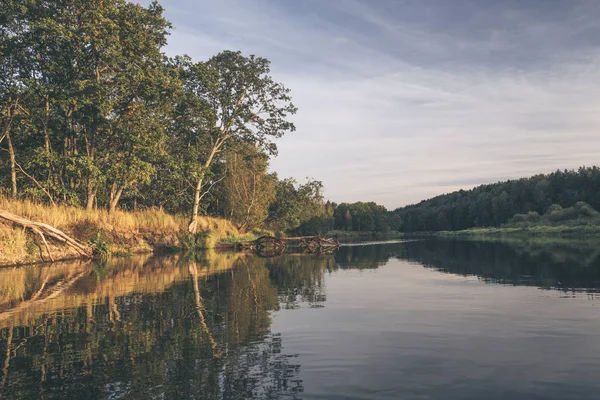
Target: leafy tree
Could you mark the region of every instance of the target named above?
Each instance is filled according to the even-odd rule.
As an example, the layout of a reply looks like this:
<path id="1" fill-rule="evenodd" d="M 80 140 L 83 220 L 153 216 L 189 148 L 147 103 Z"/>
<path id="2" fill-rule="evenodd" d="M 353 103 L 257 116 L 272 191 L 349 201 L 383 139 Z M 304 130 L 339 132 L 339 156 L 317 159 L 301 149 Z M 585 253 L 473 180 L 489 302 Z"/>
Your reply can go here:
<path id="1" fill-rule="evenodd" d="M 322 183 L 319 181 L 311 180 L 300 186 L 294 179 L 289 178 L 277 182 L 275 198 L 269 208 L 269 216 L 267 222 L 270 228 L 280 232 L 291 231 L 299 227 L 301 223 L 315 216 L 321 215 L 323 211 Z"/>
<path id="2" fill-rule="evenodd" d="M 370 232 L 387 232 L 398 229 L 400 224 L 398 217 L 391 213 L 384 207 L 373 202 L 359 202 L 355 203 L 342 203 L 336 207 L 334 214 L 335 228 L 344 230 Z"/>
<path id="3" fill-rule="evenodd" d="M 241 143 L 252 143 L 264 149 L 270 154 L 276 154 L 277 148 L 272 139 L 281 137 L 286 133 L 295 129 L 294 124 L 287 120 L 288 116 L 296 112 L 287 89 L 280 83 L 274 81 L 270 75 L 270 63 L 267 59 L 253 56 L 245 57 L 240 52 L 224 51 L 207 61 L 189 65 L 184 70 L 184 85 L 189 97 L 191 97 L 193 106 L 187 115 L 198 122 L 197 126 L 182 131 L 183 143 L 190 151 L 199 167 L 195 172 L 196 182 L 189 229 L 192 233 L 196 231 L 198 213 L 205 179 L 215 159 L 229 146 Z"/>

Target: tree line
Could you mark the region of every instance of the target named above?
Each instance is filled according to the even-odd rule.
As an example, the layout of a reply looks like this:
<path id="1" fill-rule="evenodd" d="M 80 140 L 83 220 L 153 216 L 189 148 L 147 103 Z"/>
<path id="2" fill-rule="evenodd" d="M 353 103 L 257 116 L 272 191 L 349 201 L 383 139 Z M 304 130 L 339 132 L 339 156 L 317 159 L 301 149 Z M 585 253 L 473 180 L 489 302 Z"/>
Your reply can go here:
<path id="1" fill-rule="evenodd" d="M 462 190 L 423 201 L 417 204 L 397 209 L 395 212 L 402 221 L 401 231 L 408 232 L 459 230 L 477 227 L 486 227 L 499 226 L 508 222 L 514 223 L 527 221 L 536 222 L 545 214 L 548 221 L 563 221 L 571 215 L 577 217 L 589 215 L 600 209 L 600 168 L 595 167 L 582 167 L 576 170 L 561 170 L 548 174 L 540 174 L 532 177 L 478 186 L 471 190 Z M 587 206 L 580 203 L 585 202 Z"/>

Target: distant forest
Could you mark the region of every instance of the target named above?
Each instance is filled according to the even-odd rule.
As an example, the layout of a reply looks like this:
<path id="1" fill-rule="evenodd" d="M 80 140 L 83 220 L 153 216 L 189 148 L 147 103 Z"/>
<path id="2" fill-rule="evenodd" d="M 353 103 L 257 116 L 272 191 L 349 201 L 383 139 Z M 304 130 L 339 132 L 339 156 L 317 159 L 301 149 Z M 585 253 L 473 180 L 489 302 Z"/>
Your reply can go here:
<path id="1" fill-rule="evenodd" d="M 471 190 L 462 190 L 436 197 L 393 211 L 401 221 L 400 230 L 404 232 L 420 232 L 429 231 L 460 230 L 477 227 L 489 227 L 498 226 L 508 223 L 515 224 L 529 219 L 536 221 L 546 214 L 551 221 L 569 217 L 594 216 L 596 210 L 600 210 L 600 168 L 595 167 L 582 167 L 577 170 L 564 170 L 545 175 L 541 174 L 532 177 L 479 186 Z M 570 208 L 570 212 L 560 210 Z"/>

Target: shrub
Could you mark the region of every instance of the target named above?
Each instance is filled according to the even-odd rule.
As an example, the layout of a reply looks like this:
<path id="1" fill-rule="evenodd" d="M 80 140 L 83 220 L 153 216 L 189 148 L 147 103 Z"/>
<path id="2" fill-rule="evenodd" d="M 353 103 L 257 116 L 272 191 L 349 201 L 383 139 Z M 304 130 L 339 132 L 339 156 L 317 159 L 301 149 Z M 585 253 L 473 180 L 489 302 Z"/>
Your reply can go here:
<path id="1" fill-rule="evenodd" d="M 98 232 L 89 242 L 92 248 L 94 257 L 98 258 L 102 260 L 106 260 L 110 256 L 111 252 L 111 244 Z"/>

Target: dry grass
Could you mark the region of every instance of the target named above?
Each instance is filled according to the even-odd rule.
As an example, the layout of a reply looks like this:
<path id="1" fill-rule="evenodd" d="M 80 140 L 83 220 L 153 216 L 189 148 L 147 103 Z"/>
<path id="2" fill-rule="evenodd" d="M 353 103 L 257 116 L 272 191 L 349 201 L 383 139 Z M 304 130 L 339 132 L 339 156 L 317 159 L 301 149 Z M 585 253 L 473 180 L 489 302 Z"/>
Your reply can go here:
<path id="1" fill-rule="evenodd" d="M 16 228 L 14 229 L 8 226 L 0 224 L 0 265 L 12 263 L 16 260 L 25 260 L 27 257 L 27 235 L 22 228 Z"/>
<path id="2" fill-rule="evenodd" d="M 92 223 L 102 229 L 131 231 L 135 230 L 164 231 L 178 231 L 186 226 L 186 221 L 184 217 L 171 215 L 159 210 L 148 210 L 132 212 L 117 211 L 111 214 L 104 210 L 88 210 L 70 206 L 50 206 L 38 204 L 27 200 L 23 201 L 15 201 L 0 197 L 0 208 L 29 219 L 49 224 L 59 229 L 69 231 L 72 227 L 82 223 Z"/>
<path id="3" fill-rule="evenodd" d="M 179 233 L 187 231 L 188 221 L 187 216 L 168 214 L 160 210 L 152 209 L 132 212 L 118 211 L 110 214 L 105 210 L 87 210 L 70 206 L 51 206 L 39 204 L 27 200 L 21 201 L 11 200 L 0 196 L 0 208 L 26 218 L 51 225 L 84 242 L 88 242 L 99 234 L 112 244 L 112 251 L 119 254 L 151 251 L 156 247 L 170 246 L 179 247 Z M 28 247 L 27 234 L 22 229 L 13 227 L 0 221 L 0 265 L 39 261 L 39 250 L 31 239 Z M 198 229 L 215 243 L 233 240 L 241 236 L 238 230 L 229 220 L 203 216 L 198 218 Z"/>

